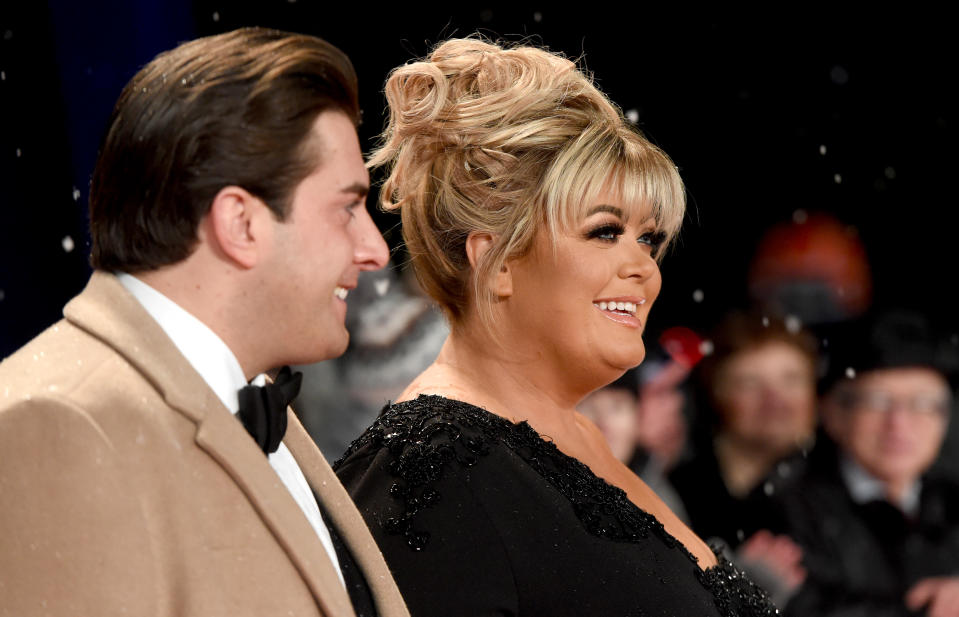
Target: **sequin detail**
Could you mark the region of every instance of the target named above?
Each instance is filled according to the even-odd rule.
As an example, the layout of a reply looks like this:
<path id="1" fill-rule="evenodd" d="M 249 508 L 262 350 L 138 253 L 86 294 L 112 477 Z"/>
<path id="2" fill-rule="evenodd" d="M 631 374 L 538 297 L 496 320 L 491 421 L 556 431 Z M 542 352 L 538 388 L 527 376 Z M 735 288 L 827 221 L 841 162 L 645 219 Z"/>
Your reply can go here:
<path id="1" fill-rule="evenodd" d="M 350 446 L 334 468 L 361 448 L 386 449 L 390 452 L 389 472 L 396 480 L 390 488 L 390 496 L 402 504 L 401 513 L 384 522 L 387 533 L 403 535 L 412 550 L 422 550 L 430 540 L 429 532 L 416 526 L 416 514 L 439 503 L 442 497 L 434 485 L 455 465 L 465 468 L 474 466 L 489 453 L 491 444 L 503 444 L 521 458 L 569 501 L 585 529 L 593 535 L 613 541 L 639 543 L 654 533 L 669 547 L 680 551 L 693 563 L 701 584 L 713 594 L 717 608 L 724 617 L 771 616 L 779 614 L 765 592 L 754 584 L 714 547 L 719 564 L 704 571 L 699 567 L 697 558 L 670 534 L 657 519 L 630 502 L 625 492 L 595 475 L 585 464 L 563 453 L 550 441 L 539 434 L 526 421 L 516 424 L 473 405 L 432 395 L 421 395 L 417 399 L 386 407 L 378 420 Z"/>

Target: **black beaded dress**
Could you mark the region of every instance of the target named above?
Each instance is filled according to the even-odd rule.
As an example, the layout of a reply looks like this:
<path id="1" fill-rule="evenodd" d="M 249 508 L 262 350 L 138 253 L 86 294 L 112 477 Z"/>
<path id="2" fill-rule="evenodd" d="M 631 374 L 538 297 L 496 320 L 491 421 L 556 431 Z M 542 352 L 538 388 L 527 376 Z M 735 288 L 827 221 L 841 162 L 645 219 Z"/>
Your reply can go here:
<path id="1" fill-rule="evenodd" d="M 586 465 L 566 455 L 525 423 L 515 424 L 475 406 L 437 396 L 424 396 L 392 406 L 352 445 L 334 467 L 367 522 L 414 617 L 524 616 L 529 617 L 600 616 L 755 617 L 779 614 L 766 594 L 719 554 L 719 564 L 703 572 L 692 555 L 651 516 L 633 504 L 622 491 L 594 475 Z"/>

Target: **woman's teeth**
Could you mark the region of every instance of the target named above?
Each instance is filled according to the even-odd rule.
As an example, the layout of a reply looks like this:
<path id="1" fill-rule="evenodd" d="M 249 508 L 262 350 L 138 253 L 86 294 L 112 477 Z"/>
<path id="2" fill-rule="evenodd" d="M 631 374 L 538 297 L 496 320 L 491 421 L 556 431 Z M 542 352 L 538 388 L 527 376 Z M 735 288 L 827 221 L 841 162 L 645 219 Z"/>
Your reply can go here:
<path id="1" fill-rule="evenodd" d="M 346 288 L 337 286 L 334 291 L 334 295 L 341 300 L 345 300 L 349 291 Z"/>
<path id="2" fill-rule="evenodd" d="M 637 303 L 627 302 L 607 302 L 603 301 L 603 302 L 594 303 L 594 305 L 601 310 L 608 311 L 624 312 L 633 315 L 635 314 L 637 307 Z M 638 303 L 643 304 L 644 300 Z"/>

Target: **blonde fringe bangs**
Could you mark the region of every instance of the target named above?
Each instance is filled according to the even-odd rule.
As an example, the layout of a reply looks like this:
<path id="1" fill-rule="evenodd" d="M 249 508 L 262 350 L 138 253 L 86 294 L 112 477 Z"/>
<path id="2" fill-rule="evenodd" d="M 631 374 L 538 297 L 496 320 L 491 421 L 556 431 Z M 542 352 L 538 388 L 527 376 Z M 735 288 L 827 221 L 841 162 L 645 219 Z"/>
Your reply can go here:
<path id="1" fill-rule="evenodd" d="M 543 199 L 547 227 L 554 238 L 559 234 L 575 229 L 581 222 L 587 208 L 596 203 L 600 193 L 607 192 L 627 209 L 626 214 L 631 217 L 654 218 L 657 229 L 666 233 L 666 245 L 677 235 L 685 213 L 685 193 L 681 179 L 675 166 L 665 154 L 629 128 L 600 127 L 595 131 L 587 131 L 559 157 L 544 179 Z"/>

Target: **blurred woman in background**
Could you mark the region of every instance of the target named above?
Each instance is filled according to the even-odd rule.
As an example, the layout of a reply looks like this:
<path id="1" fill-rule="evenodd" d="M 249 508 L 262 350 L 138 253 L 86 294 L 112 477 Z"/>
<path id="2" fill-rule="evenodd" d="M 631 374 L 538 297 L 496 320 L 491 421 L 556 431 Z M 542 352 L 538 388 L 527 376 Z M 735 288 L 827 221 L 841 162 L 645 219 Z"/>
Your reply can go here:
<path id="1" fill-rule="evenodd" d="M 812 446 L 817 422 L 816 375 L 816 343 L 809 334 L 774 317 L 735 312 L 728 315 L 717 327 L 711 339 L 713 350 L 697 367 L 700 407 L 698 411 L 699 427 L 693 438 L 693 456 L 679 464 L 670 477 L 688 511 L 693 529 L 705 538 L 718 537 L 735 548 L 762 525 L 752 496 L 760 497 L 775 484 L 764 485 L 771 474 L 789 474 L 789 457 Z"/>
<path id="2" fill-rule="evenodd" d="M 675 377 L 666 373 L 670 368 L 657 371 L 644 382 L 637 370 L 631 370 L 614 382 L 588 395 L 577 407 L 578 411 L 595 424 L 602 434 L 614 455 L 646 483 L 682 521 L 688 524 L 688 518 L 681 500 L 666 476 L 666 466 L 672 461 L 660 454 L 680 451 L 684 442 L 685 430 L 682 407 L 685 397 L 672 381 Z M 647 449 L 645 441 L 653 431 L 668 438 L 662 440 L 668 449 L 657 450 Z M 654 414 L 666 419 L 653 418 Z M 652 431 L 647 427 L 655 423 Z M 684 368 L 679 375 L 687 373 Z"/>

